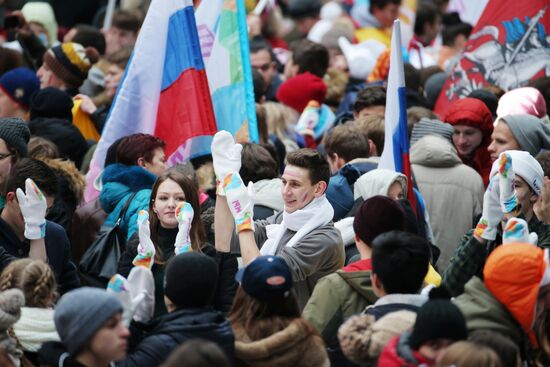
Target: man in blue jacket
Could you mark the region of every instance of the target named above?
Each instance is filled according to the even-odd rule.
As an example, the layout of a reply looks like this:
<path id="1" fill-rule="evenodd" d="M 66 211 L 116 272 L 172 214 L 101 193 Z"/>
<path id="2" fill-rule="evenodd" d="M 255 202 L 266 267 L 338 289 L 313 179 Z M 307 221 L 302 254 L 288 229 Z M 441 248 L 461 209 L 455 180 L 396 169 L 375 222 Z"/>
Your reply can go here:
<path id="1" fill-rule="evenodd" d="M 45 220 L 47 208 L 52 205 L 58 189 L 58 183 L 54 172 L 44 163 L 38 160 L 27 158 L 23 158 L 15 164 L 7 181 L 5 192 L 6 203 L 0 214 L 0 245 L 7 253 L 15 258 L 21 258 L 30 257 L 34 259 L 41 259 L 48 262 L 54 272 L 58 285 L 59 292 L 63 294 L 72 289 L 77 288 L 80 284 L 75 265 L 70 259 L 70 243 L 64 229 L 56 223 Z M 10 261 L 2 261 L 0 265 L 4 266 Z"/>

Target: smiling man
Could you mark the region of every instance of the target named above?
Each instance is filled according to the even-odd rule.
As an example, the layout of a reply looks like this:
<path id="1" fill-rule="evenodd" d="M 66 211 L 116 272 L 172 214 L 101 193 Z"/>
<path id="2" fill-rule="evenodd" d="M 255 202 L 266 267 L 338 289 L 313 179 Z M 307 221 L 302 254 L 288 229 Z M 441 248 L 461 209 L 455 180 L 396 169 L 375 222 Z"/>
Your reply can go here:
<path id="1" fill-rule="evenodd" d="M 342 240 L 339 232 L 332 223 L 333 211 L 332 207 L 326 198 L 325 193 L 330 176 L 329 164 L 317 151 L 310 149 L 301 149 L 288 155 L 286 168 L 282 176 L 281 192 L 284 203 L 284 210 L 265 220 L 254 221 L 253 226 L 248 226 L 245 230 L 254 236 L 256 247 L 251 240 L 245 244 L 241 239 L 240 246 L 243 262 L 247 264 L 259 255 L 276 255 L 284 259 L 291 269 L 293 275 L 294 287 L 300 308 L 303 309 L 318 279 L 341 268 L 344 263 L 344 250 Z M 227 251 L 231 240 L 235 246 L 237 241 L 233 237 L 235 224 L 225 196 L 221 196 L 218 189 L 215 216 L 216 247 L 220 251 Z M 232 136 L 223 137 L 221 132 L 216 135 L 212 147 L 216 175 L 226 177 L 227 173 L 238 172 L 235 168 L 240 167 L 240 155 L 233 158 L 227 158 L 227 152 L 235 151 Z M 233 166 L 228 170 L 221 167 L 220 163 L 231 161 L 226 167 Z M 239 234 L 242 235 L 244 229 L 238 227 Z"/>

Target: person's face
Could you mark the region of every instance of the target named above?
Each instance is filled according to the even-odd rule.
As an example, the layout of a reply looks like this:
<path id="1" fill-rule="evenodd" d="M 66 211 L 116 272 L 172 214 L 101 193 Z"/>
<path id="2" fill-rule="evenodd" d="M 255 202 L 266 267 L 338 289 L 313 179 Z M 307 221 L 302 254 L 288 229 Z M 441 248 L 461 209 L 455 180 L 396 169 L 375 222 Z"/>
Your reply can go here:
<path id="1" fill-rule="evenodd" d="M 112 27 L 105 33 L 106 45 L 106 54 L 109 55 L 124 47 L 129 47 L 134 45 L 138 35 L 134 32 L 121 29 L 116 27 Z"/>
<path id="2" fill-rule="evenodd" d="M 521 206 L 521 211 L 524 215 L 528 221 L 532 216 L 534 203 L 537 201 L 538 197 L 528 184 L 523 178 L 516 174 L 515 177 L 515 189 L 518 202 Z"/>
<path id="3" fill-rule="evenodd" d="M 491 161 L 494 162 L 503 151 L 510 150 L 521 150 L 520 146 L 514 137 L 510 129 L 506 123 L 501 120 L 499 120 L 494 128 L 493 132 L 491 136 L 492 141 L 488 148 L 488 152 L 490 153 Z"/>
<path id="4" fill-rule="evenodd" d="M 285 211 L 288 213 L 292 213 L 297 210 L 301 209 L 308 205 L 314 198 L 319 197 L 323 194 L 327 184 L 321 181 L 314 185 L 312 185 L 309 175 L 309 171 L 307 169 L 291 165 L 287 165 L 281 178 L 282 180 L 282 195 L 285 206 Z"/>
<path id="5" fill-rule="evenodd" d="M 175 216 L 175 211 L 178 204 L 185 201 L 185 195 L 180 185 L 171 179 L 167 179 L 159 185 L 155 198 L 153 208 L 162 227 L 167 228 L 175 228 L 179 225 Z"/>
<path id="6" fill-rule="evenodd" d="M 399 5 L 395 4 L 388 4 L 382 8 L 373 7 L 373 14 L 379 22 L 383 28 L 387 28 L 392 26 L 394 20 L 398 18 L 399 14 Z"/>
<path id="7" fill-rule="evenodd" d="M 63 81 L 56 76 L 46 63 L 43 63 L 41 67 L 37 70 L 37 76 L 40 81 L 40 88 L 42 89 L 48 87 L 55 87 L 64 90 L 64 85 Z"/>
<path id="8" fill-rule="evenodd" d="M 480 129 L 473 127 L 465 125 L 455 125 L 452 139 L 455 147 L 457 151 L 461 157 L 471 157 L 479 146 L 481 145 L 483 139 L 483 135 Z"/>
<path id="9" fill-rule="evenodd" d="M 255 53 L 250 53 L 251 64 L 252 68 L 258 71 L 262 76 L 267 86 L 271 85 L 271 82 L 276 73 L 275 61 L 272 61 L 271 56 L 268 50 L 263 49 Z"/>
<path id="10" fill-rule="evenodd" d="M 124 70 L 117 65 L 111 65 L 108 69 L 107 73 L 105 77 L 105 93 L 107 97 L 111 100 L 113 100 L 124 73 Z"/>
<path id="11" fill-rule="evenodd" d="M 404 194 L 403 189 L 400 183 L 396 181 L 392 183 L 388 191 L 388 197 L 394 200 L 399 200 L 404 198 Z"/>
<path id="12" fill-rule="evenodd" d="M 379 105 L 381 106 L 371 106 L 363 108 L 359 113 L 355 114 L 354 115 L 355 119 L 360 118 L 372 115 L 383 117 L 385 117 L 385 106 Z"/>
<path id="13" fill-rule="evenodd" d="M 12 160 L 13 154 L 9 151 L 7 146 L 4 140 L 0 138 L 0 186 L 3 186 L 7 179 L 11 170 L 12 164 Z"/>
<path id="14" fill-rule="evenodd" d="M 48 31 L 46 29 L 42 24 L 35 22 L 29 22 L 29 27 L 35 36 L 40 40 L 43 45 L 43 46 L 48 47 L 49 43 L 48 35 Z"/>
<path id="15" fill-rule="evenodd" d="M 150 162 L 145 161 L 142 157 L 138 159 L 138 165 L 139 165 L 151 173 L 156 174 L 154 175 L 160 176 L 167 168 L 166 160 L 164 150 L 159 147 L 154 150 L 153 156 Z"/>
<path id="16" fill-rule="evenodd" d="M 118 361 L 122 359 L 126 356 L 127 344 L 128 344 L 127 340 L 129 336 L 129 331 L 122 322 L 122 314 L 118 313 L 106 321 L 102 327 L 95 333 L 91 340 L 89 348 L 92 354 L 101 356 L 101 359 L 108 361 Z"/>
<path id="17" fill-rule="evenodd" d="M 440 361 L 448 347 L 454 342 L 449 339 L 442 338 L 429 341 L 421 345 L 418 351 L 429 363 L 434 365 Z"/>
<path id="18" fill-rule="evenodd" d="M 433 24 L 425 24 L 424 30 L 424 34 L 426 39 L 428 42 L 432 42 L 437 36 L 441 28 L 441 17 L 437 16 Z"/>
<path id="19" fill-rule="evenodd" d="M 20 106 L 16 103 L 0 88 L 0 118 L 9 117 L 21 117 L 24 112 Z"/>

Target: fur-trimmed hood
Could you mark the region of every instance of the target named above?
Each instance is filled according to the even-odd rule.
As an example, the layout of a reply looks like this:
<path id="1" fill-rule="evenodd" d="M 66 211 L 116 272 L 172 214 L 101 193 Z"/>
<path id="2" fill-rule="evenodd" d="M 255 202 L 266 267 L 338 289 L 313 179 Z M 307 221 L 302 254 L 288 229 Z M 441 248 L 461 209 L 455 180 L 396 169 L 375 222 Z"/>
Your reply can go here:
<path id="1" fill-rule="evenodd" d="M 74 162 L 62 159 L 42 159 L 44 163 L 45 163 L 58 174 L 62 176 L 68 184 L 69 188 L 74 195 L 78 203 L 82 201 L 84 192 L 85 184 L 85 177 L 80 172 L 75 165 Z"/>

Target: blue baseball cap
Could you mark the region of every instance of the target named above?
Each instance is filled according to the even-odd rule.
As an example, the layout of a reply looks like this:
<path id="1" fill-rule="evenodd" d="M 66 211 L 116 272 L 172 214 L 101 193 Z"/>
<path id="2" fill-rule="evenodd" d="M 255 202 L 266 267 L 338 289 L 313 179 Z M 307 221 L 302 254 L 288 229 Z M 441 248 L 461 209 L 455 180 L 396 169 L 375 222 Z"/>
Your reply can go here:
<path id="1" fill-rule="evenodd" d="M 240 269 L 236 274 L 235 279 L 243 288 L 246 293 L 252 297 L 262 301 L 267 301 L 280 298 L 285 298 L 289 296 L 293 283 L 291 272 L 289 267 L 282 258 L 274 256 L 260 256 L 255 259 L 245 267 Z"/>

